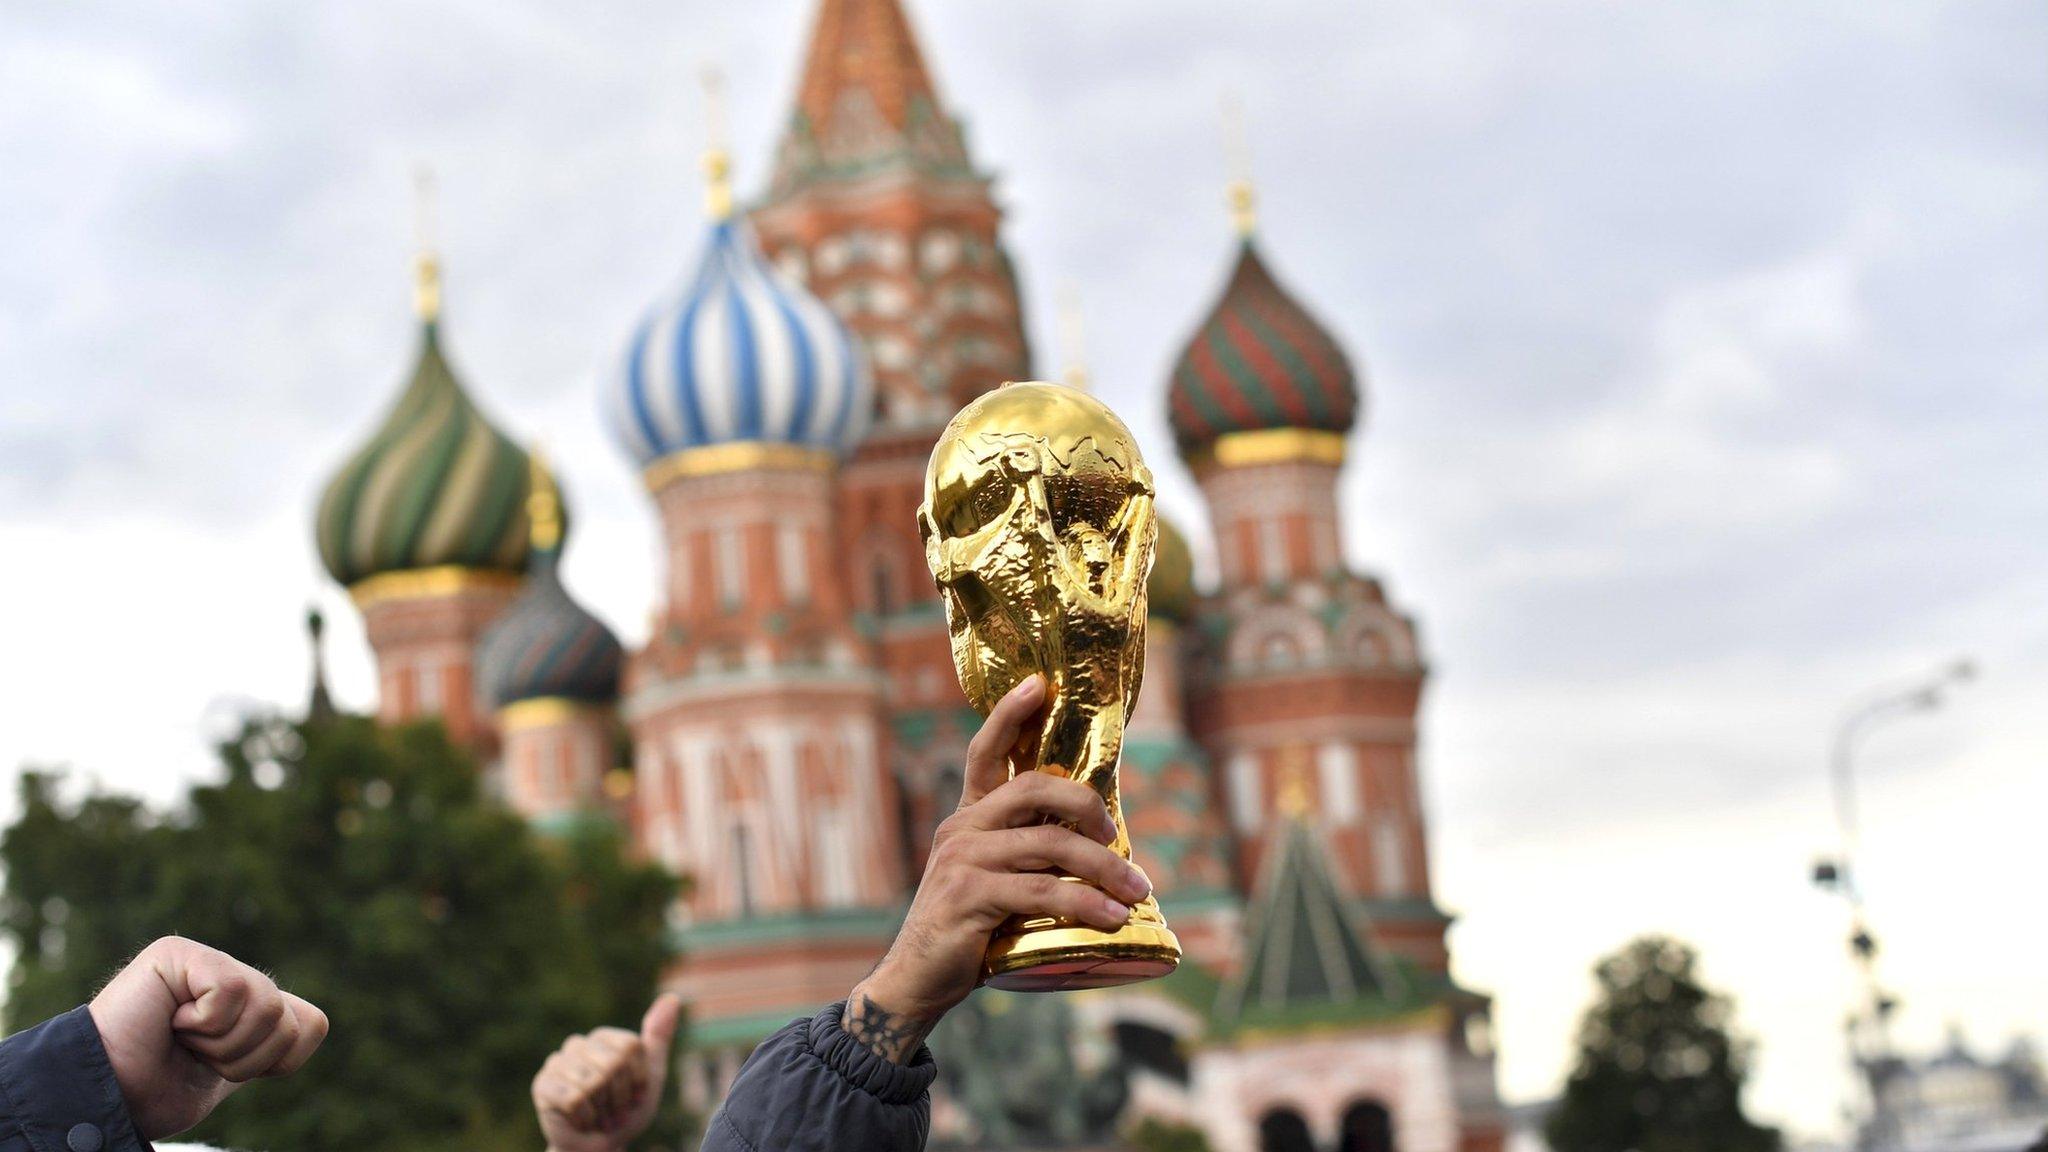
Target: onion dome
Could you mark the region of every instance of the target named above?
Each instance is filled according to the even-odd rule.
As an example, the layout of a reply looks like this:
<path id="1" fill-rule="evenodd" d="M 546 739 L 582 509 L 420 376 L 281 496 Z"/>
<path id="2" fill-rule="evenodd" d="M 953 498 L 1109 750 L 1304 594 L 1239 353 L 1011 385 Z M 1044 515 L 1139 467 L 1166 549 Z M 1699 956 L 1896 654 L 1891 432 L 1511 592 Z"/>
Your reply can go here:
<path id="1" fill-rule="evenodd" d="M 381 426 L 326 485 L 316 515 L 316 537 L 322 561 L 335 580 L 349 586 L 381 573 L 446 566 L 517 573 L 526 566 L 528 463 L 525 453 L 487 420 L 470 399 L 443 355 L 438 328 L 438 269 L 430 255 L 420 257 L 418 303 L 423 324 L 419 356 L 406 389 Z"/>
<path id="2" fill-rule="evenodd" d="M 1148 611 L 1151 616 L 1177 623 L 1185 622 L 1191 615 L 1196 596 L 1191 552 L 1186 537 L 1164 517 L 1159 517 L 1154 562 L 1148 581 Z"/>
<path id="3" fill-rule="evenodd" d="M 606 405 L 619 440 L 642 467 L 675 453 L 719 444 L 761 442 L 842 452 L 864 437 L 873 411 L 872 382 L 848 331 L 826 304 L 770 266 L 747 224 L 732 218 L 723 154 L 710 155 L 712 222 L 699 263 L 677 293 L 651 310 L 633 334 L 621 370 L 609 384 Z"/>
<path id="4" fill-rule="evenodd" d="M 1359 403 L 1359 381 L 1338 342 L 1272 277 L 1250 236 L 1245 236 L 1225 290 L 1176 361 L 1169 389 L 1169 423 L 1184 456 L 1202 452 L 1224 434 L 1285 428 L 1345 434 L 1355 425 Z"/>
<path id="5" fill-rule="evenodd" d="M 478 642 L 475 666 L 479 703 L 492 713 L 518 701 L 547 698 L 602 704 L 617 700 L 624 653 L 620 642 L 604 624 L 572 599 L 560 581 L 558 567 L 566 526 L 558 487 L 535 453 L 529 515 L 532 528 L 528 578 L 522 592 Z"/>

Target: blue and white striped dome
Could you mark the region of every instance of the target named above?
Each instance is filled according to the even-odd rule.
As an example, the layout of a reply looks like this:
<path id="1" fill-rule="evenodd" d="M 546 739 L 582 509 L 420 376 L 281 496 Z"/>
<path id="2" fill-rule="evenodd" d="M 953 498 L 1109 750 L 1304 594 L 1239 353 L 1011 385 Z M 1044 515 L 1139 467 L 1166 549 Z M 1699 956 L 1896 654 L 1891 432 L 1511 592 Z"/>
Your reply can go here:
<path id="1" fill-rule="evenodd" d="M 701 264 L 685 291 L 656 307 L 637 328 L 606 402 L 615 429 L 626 449 L 644 466 L 681 450 L 742 441 L 778 442 L 844 452 L 865 436 L 872 414 L 872 382 L 847 329 L 824 303 L 770 267 L 744 223 L 728 219 L 714 222 Z"/>

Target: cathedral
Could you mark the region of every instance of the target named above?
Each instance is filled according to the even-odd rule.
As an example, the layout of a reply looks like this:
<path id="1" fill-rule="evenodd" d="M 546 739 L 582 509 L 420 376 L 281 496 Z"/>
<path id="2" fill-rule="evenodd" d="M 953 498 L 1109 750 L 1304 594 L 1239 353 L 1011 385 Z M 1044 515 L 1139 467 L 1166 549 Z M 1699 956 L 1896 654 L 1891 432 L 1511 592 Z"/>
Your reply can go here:
<path id="1" fill-rule="evenodd" d="M 795 100 L 760 197 L 736 202 L 723 153 L 707 156 L 707 218 L 691 274 L 622 327 L 596 402 L 660 525 L 665 567 L 646 645 L 631 652 L 563 587 L 556 567 L 572 522 L 550 469 L 481 412 L 445 351 L 437 264 L 429 252 L 417 267 L 418 359 L 390 414 L 323 490 L 314 529 L 322 562 L 363 614 L 385 722 L 436 718 L 479 755 L 497 795 L 543 828 L 599 814 L 625 825 L 636 850 L 691 880 L 670 919 L 679 957 L 668 977 L 692 1011 L 678 1081 L 694 1106 L 712 1106 L 753 1044 L 790 1019 L 844 996 L 888 947 L 936 825 L 957 798 L 965 746 L 980 722 L 957 688 L 944 617 L 915 526 L 926 461 L 943 423 L 969 398 L 1032 373 L 1017 279 L 991 185 L 934 85 L 900 0 L 821 0 Z M 1257 236 L 1249 185 L 1237 184 L 1227 275 L 1161 387 L 1178 454 L 1205 497 L 1218 581 L 1198 587 L 1186 539 L 1164 523 L 1151 582 L 1146 676 L 1120 768 L 1131 836 L 1187 955 L 1170 978 L 1054 998 L 979 994 L 934 1042 L 947 1069 L 935 1110 L 935 1144 L 1113 1147 L 1138 1124 L 1195 1129 L 1215 1152 L 1493 1152 L 1503 1144 L 1485 997 L 1450 980 L 1446 915 L 1433 901 L 1415 755 L 1425 663 L 1414 628 L 1374 578 L 1346 567 L 1337 485 L 1361 406 L 1362 383 L 1337 339 L 1278 279 Z M 1053 1069 L 1113 1069 L 1114 1091 L 1087 1092 L 1074 1074 L 1024 1099 L 1023 1036 L 1054 1046 Z"/>

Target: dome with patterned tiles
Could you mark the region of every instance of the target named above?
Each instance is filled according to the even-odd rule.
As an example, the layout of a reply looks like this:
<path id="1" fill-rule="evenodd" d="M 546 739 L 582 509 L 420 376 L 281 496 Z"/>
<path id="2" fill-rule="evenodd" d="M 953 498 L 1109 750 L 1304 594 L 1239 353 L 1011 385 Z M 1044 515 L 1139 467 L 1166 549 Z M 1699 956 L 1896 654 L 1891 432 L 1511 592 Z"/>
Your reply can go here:
<path id="1" fill-rule="evenodd" d="M 713 155 L 712 225 L 698 262 L 677 293 L 651 309 L 633 334 L 621 368 L 608 385 L 606 405 L 617 438 L 642 467 L 682 451 L 728 443 L 761 442 L 844 452 L 864 437 L 873 413 L 873 384 L 849 332 L 827 305 L 769 265 L 746 222 L 732 218 L 721 156 Z"/>
<path id="2" fill-rule="evenodd" d="M 1177 624 L 1184 622 L 1192 615 L 1196 595 L 1191 551 L 1185 536 L 1163 515 L 1157 518 L 1157 539 L 1153 566 L 1148 579 L 1148 614 Z"/>
<path id="3" fill-rule="evenodd" d="M 620 642 L 604 624 L 572 598 L 559 580 L 559 562 L 566 531 L 564 505 L 553 477 L 535 453 L 529 515 L 533 527 L 528 579 L 520 595 L 478 642 L 475 664 L 478 702 L 490 712 L 524 700 L 550 698 L 589 703 L 611 703 L 617 700 L 625 653 Z"/>
<path id="4" fill-rule="evenodd" d="M 353 585 L 381 573 L 448 566 L 515 573 L 524 570 L 527 556 L 528 461 L 525 453 L 478 410 L 443 355 L 438 318 L 438 273 L 430 257 L 421 258 L 419 292 L 422 330 L 420 351 L 408 385 L 379 428 L 326 485 L 316 513 L 316 541 L 325 568 L 340 584 Z"/>
<path id="5" fill-rule="evenodd" d="M 1169 422 L 1183 456 L 1197 455 L 1228 433 L 1290 428 L 1346 434 L 1355 424 L 1360 404 L 1360 382 L 1335 338 L 1279 284 L 1266 265 L 1249 234 L 1241 242 L 1235 266 L 1221 296 L 1187 344 L 1173 370 L 1169 388 Z"/>

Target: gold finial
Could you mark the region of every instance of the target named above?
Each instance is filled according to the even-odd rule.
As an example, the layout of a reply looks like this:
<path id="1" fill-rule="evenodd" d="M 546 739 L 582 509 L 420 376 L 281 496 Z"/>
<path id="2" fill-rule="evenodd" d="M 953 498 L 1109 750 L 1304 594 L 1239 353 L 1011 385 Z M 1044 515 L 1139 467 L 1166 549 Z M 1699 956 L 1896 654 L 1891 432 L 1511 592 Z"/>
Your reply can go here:
<path id="1" fill-rule="evenodd" d="M 437 320 L 441 309 L 441 282 L 440 267 L 432 242 L 433 179 L 431 169 L 421 163 L 414 172 L 415 280 L 414 300 L 416 313 L 422 320 L 430 322 Z"/>
<path id="2" fill-rule="evenodd" d="M 706 197 L 706 213 L 713 221 L 723 221 L 732 217 L 733 199 L 730 181 L 731 159 L 725 143 L 723 76 L 715 66 L 706 66 L 702 76 L 707 116 L 707 144 L 702 163 L 707 182 Z"/>
<path id="3" fill-rule="evenodd" d="M 1061 371 L 1061 382 L 1082 391 L 1090 391 L 1091 383 L 1086 362 L 1085 335 L 1078 288 L 1070 282 L 1062 285 L 1057 292 L 1058 330 L 1061 347 L 1060 351 L 1064 366 Z"/>
<path id="4" fill-rule="evenodd" d="M 603 778 L 603 790 L 608 800 L 622 802 L 632 799 L 635 789 L 635 779 L 631 770 L 622 767 L 607 770 Z"/>
<path id="5" fill-rule="evenodd" d="M 1226 193 L 1234 229 L 1240 237 L 1249 238 L 1256 232 L 1256 199 L 1251 174 L 1250 152 L 1245 128 L 1242 103 L 1234 93 L 1225 93 L 1222 110 L 1225 158 L 1229 177 Z"/>
<path id="6" fill-rule="evenodd" d="M 563 534 L 560 493 L 542 450 L 536 445 L 530 449 L 530 490 L 527 503 L 530 547 L 535 552 L 553 552 L 560 546 Z"/>
<path id="7" fill-rule="evenodd" d="M 1276 806 L 1281 815 L 1293 820 L 1305 820 L 1312 808 L 1312 801 L 1306 751 L 1299 746 L 1287 750 L 1281 771 Z"/>

